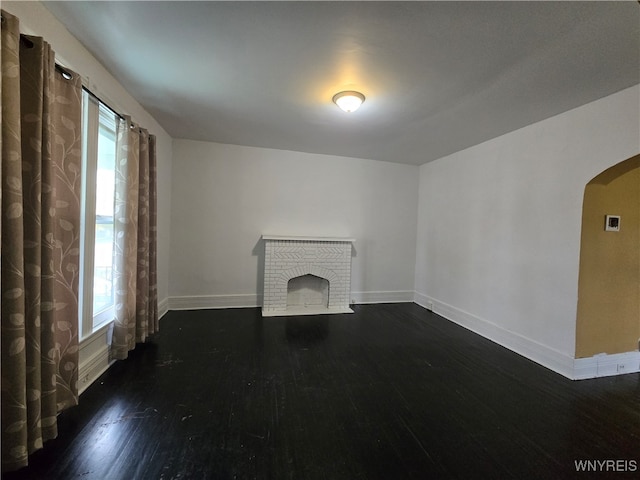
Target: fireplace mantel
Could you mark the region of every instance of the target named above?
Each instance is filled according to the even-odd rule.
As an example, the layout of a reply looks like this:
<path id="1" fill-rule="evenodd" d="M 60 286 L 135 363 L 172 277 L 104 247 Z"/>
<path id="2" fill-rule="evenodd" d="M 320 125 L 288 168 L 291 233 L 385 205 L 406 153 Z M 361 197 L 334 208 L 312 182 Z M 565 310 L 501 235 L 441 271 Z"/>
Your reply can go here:
<path id="1" fill-rule="evenodd" d="M 356 239 L 341 237 L 270 235 L 264 234 L 262 238 L 265 244 L 264 289 L 262 315 L 266 317 L 271 316 L 308 315 L 339 313 L 354 313 L 349 307 L 350 295 L 352 245 Z M 328 299 L 325 290 L 324 299 L 319 299 L 314 295 L 321 290 L 316 286 L 309 286 L 313 276 L 328 281 Z M 289 280 L 307 281 L 301 285 L 305 295 L 294 295 L 295 289 L 289 290 Z"/>
<path id="2" fill-rule="evenodd" d="M 337 237 L 327 237 L 305 236 L 296 236 L 274 235 L 262 235 L 262 240 L 284 240 L 291 241 L 324 242 L 339 242 L 354 243 L 357 241 L 353 238 Z"/>

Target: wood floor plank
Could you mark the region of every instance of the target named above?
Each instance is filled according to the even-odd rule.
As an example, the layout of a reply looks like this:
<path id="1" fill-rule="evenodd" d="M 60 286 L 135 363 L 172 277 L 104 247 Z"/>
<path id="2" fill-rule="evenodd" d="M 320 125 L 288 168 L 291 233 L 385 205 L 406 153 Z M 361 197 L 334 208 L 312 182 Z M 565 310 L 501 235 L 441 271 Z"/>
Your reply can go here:
<path id="1" fill-rule="evenodd" d="M 359 305 L 351 315 L 261 318 L 259 308 L 170 312 L 161 322 L 161 331 L 146 344 L 138 345 L 127 360 L 118 362 L 81 396 L 80 405 L 59 415 L 59 437 L 32 456 L 28 468 L 2 477 L 8 479 L 74 479 L 127 480 L 138 479 L 350 479 L 589 478 L 589 474 L 576 472 L 574 461 L 616 459 L 640 463 L 640 374 L 573 382 L 413 304 Z M 616 478 L 636 478 L 638 472 L 607 472 Z"/>

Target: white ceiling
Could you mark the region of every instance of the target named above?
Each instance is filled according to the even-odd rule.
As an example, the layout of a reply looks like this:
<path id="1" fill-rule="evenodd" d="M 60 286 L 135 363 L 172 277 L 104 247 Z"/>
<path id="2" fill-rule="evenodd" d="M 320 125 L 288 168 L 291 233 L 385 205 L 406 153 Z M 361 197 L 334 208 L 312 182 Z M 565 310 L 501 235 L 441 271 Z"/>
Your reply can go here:
<path id="1" fill-rule="evenodd" d="M 428 162 L 639 83 L 640 55 L 640 7 L 637 2 L 173 2 L 115 2 L 73 1 L 43 3 L 159 122 L 172 137 L 417 164 Z M 360 90 L 367 98 L 360 110 L 349 115 L 341 111 L 331 101 L 333 94 L 346 89 Z"/>

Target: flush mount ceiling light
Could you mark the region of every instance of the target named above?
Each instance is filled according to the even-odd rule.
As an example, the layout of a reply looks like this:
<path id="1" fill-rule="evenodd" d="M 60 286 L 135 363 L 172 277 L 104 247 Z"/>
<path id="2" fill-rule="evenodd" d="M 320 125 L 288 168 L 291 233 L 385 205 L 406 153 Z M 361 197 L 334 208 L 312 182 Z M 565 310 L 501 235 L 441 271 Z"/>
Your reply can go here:
<path id="1" fill-rule="evenodd" d="M 362 93 L 355 91 L 344 91 L 336 94 L 333 98 L 333 102 L 344 111 L 349 113 L 353 112 L 358 109 L 365 99 L 365 97 Z"/>

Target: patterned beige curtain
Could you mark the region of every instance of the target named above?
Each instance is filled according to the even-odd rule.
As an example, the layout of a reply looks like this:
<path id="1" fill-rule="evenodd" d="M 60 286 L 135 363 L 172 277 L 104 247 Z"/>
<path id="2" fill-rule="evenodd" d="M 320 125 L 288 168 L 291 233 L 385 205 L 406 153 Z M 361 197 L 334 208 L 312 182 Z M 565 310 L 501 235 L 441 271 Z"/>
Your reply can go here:
<path id="1" fill-rule="evenodd" d="M 18 19 L 2 10 L 2 171 L 2 211 L 1 222 L 2 244 L 1 283 L 1 362 L 2 394 L 1 409 L 2 471 L 14 470 L 27 464 L 29 454 L 42 447 L 43 442 L 57 436 L 56 415 L 65 408 L 77 404 L 78 330 L 78 298 L 81 156 L 81 80 L 71 71 L 69 80 L 56 70 L 53 51 L 41 37 L 20 36 Z"/>
<path id="2" fill-rule="evenodd" d="M 148 244 L 149 248 L 149 307 L 148 317 L 149 325 L 148 327 L 149 333 L 157 332 L 159 328 L 158 301 L 157 272 L 157 171 L 156 148 L 156 139 L 155 135 L 149 135 L 149 240 Z"/>
<path id="3" fill-rule="evenodd" d="M 138 342 L 144 342 L 148 336 L 159 330 L 157 301 L 156 246 L 156 160 L 155 137 L 131 123 L 130 118 L 119 119 L 117 127 L 115 233 L 116 239 L 114 269 L 115 297 L 116 314 L 111 354 L 114 359 L 125 359 Z"/>

